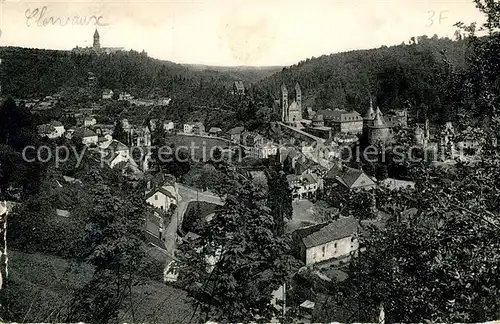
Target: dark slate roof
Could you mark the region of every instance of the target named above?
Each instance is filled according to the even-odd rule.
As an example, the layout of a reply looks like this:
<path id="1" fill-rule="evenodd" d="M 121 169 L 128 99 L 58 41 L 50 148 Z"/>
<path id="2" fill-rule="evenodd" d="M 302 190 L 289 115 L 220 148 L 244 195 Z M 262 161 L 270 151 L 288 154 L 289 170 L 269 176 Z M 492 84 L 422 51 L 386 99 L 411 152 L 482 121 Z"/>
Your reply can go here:
<path id="1" fill-rule="evenodd" d="M 358 112 L 354 111 L 349 112 L 345 110 L 338 110 L 340 109 L 333 110 L 329 109 L 326 109 L 318 111 L 318 114 L 321 114 L 325 120 L 333 120 L 338 122 L 351 121 L 358 121 L 363 120 Z"/>
<path id="2" fill-rule="evenodd" d="M 353 217 L 342 217 L 333 222 L 315 225 L 307 228 L 297 230 L 295 233 L 299 236 L 306 248 L 318 246 L 337 240 L 348 237 L 358 232 L 360 225 L 358 220 Z"/>
<path id="3" fill-rule="evenodd" d="M 370 128 L 380 128 L 378 129 L 388 128 L 388 127 L 381 113 L 377 110 L 373 124 Z"/>
<path id="4" fill-rule="evenodd" d="M 80 128 L 75 131 L 75 135 L 76 135 L 83 138 L 88 137 L 98 136 L 97 135 L 97 134 L 91 130 L 86 128 Z"/>
<path id="5" fill-rule="evenodd" d="M 112 140 L 112 141 L 108 147 L 107 150 L 109 150 L 112 152 L 127 151 L 128 149 L 128 147 L 124 144 L 117 140 Z"/>

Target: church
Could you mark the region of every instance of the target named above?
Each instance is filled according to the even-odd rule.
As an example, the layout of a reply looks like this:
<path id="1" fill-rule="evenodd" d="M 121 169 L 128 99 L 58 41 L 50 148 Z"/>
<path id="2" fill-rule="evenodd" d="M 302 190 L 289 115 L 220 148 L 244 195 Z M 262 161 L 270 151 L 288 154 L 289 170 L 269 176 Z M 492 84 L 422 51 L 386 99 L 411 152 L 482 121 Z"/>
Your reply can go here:
<path id="1" fill-rule="evenodd" d="M 302 119 L 302 100 L 301 89 L 298 81 L 295 86 L 294 97 L 293 101 L 289 104 L 289 100 L 288 91 L 286 85 L 282 83 L 281 90 L 281 98 L 280 102 L 281 112 L 281 118 L 283 123 L 292 124 L 299 123 Z"/>
<path id="2" fill-rule="evenodd" d="M 73 49 L 73 52 L 85 54 L 93 53 L 102 54 L 109 54 L 121 51 L 125 50 L 124 49 L 120 47 L 101 47 L 100 40 L 100 36 L 98 30 L 96 29 L 93 36 L 93 46 L 91 47 L 87 47 L 83 48 L 77 46 L 77 47 Z"/>

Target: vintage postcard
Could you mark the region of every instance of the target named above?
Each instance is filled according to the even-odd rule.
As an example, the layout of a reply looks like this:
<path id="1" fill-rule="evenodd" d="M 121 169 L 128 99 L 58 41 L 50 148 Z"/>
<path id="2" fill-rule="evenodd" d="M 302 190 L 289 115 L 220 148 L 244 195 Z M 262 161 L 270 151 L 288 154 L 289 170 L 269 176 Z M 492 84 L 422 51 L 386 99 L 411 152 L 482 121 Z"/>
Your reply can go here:
<path id="1" fill-rule="evenodd" d="M 478 323 L 500 321 L 500 149 L 500 2 L 496 0 L 344 0 L 136 0 L 0 0 L 0 322 L 11 323 Z"/>

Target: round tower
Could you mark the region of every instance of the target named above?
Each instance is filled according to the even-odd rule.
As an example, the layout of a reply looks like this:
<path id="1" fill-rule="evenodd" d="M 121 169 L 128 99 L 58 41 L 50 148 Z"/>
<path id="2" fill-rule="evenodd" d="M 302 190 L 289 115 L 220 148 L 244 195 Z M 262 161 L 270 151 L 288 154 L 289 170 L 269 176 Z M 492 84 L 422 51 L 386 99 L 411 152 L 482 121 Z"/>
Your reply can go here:
<path id="1" fill-rule="evenodd" d="M 425 144 L 424 141 L 424 132 L 418 125 L 414 132 L 414 140 L 416 145 L 422 146 Z"/>
<path id="2" fill-rule="evenodd" d="M 370 144 L 374 144 L 378 142 L 385 142 L 389 139 L 390 135 L 390 128 L 388 127 L 380 113 L 377 111 L 375 115 L 375 120 L 374 118 L 373 123 L 369 128 L 369 140 Z"/>

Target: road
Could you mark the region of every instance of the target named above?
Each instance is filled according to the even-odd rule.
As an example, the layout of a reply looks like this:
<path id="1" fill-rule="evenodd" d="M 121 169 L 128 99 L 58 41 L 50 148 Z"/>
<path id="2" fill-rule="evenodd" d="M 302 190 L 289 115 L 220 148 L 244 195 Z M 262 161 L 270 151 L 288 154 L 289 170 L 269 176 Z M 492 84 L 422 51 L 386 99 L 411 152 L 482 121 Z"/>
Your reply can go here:
<path id="1" fill-rule="evenodd" d="M 177 208 L 170 222 L 165 231 L 165 244 L 167 252 L 173 256 L 173 254 L 177 246 L 178 237 L 177 230 L 182 221 L 184 214 L 189 203 L 196 200 L 219 205 L 223 205 L 224 203 L 220 198 L 214 194 L 207 192 L 202 192 L 176 183 L 176 188 L 178 192 L 178 201 Z"/>

